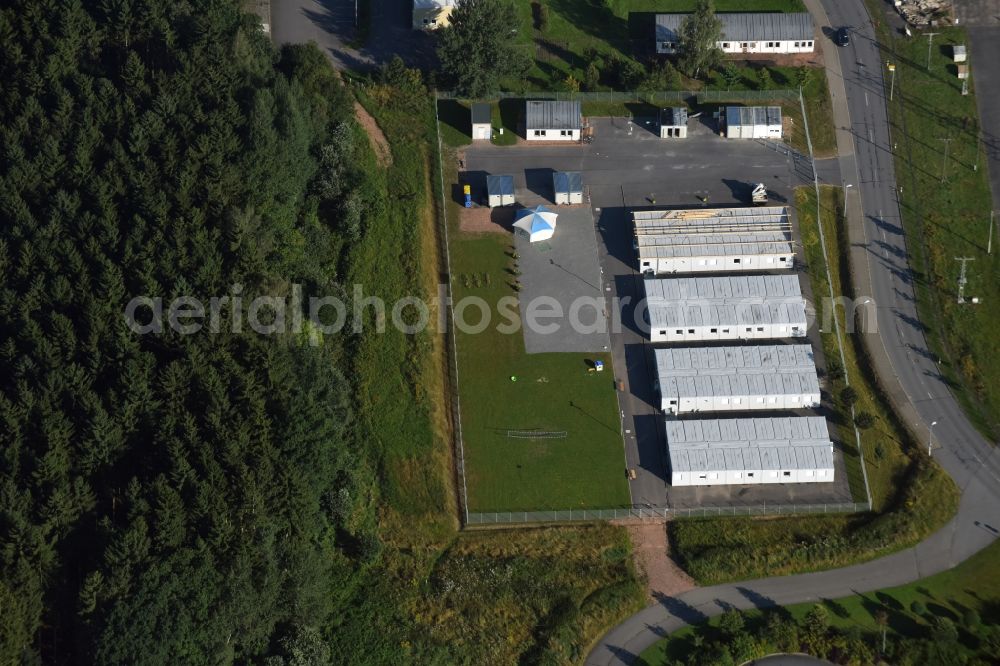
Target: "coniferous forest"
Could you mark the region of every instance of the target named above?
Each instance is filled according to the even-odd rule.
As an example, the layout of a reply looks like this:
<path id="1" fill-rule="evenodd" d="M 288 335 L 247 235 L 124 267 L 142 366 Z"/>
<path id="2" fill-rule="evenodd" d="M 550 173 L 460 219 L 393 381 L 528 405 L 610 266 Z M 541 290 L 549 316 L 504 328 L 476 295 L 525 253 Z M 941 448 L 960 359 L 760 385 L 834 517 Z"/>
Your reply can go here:
<path id="1" fill-rule="evenodd" d="M 376 538 L 362 520 L 349 521 L 360 472 L 347 430 L 352 420 L 349 388 L 338 368 L 342 345 L 335 339 L 311 346 L 294 337 L 244 333 L 135 335 L 124 323 L 125 305 L 135 295 L 212 297 L 233 293 L 286 295 L 296 282 L 307 292 L 325 292 L 338 271 L 344 240 L 357 233 L 359 204 L 351 170 L 350 104 L 320 52 L 308 47 L 277 51 L 234 2 L 15 0 L 0 11 L 0 221 L 0 663 L 224 663 L 283 653 L 283 646 L 309 644 L 318 624 L 329 618 L 342 584 Z"/>

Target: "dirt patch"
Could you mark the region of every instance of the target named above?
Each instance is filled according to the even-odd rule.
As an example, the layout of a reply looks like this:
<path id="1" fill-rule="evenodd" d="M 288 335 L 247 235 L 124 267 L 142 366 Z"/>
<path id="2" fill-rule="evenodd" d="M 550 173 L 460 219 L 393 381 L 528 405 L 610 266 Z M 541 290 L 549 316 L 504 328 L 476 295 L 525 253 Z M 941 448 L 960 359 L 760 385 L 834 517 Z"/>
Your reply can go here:
<path id="1" fill-rule="evenodd" d="M 505 207 L 491 208 L 483 206 L 470 208 L 462 208 L 460 216 L 460 231 L 470 233 L 504 233 L 509 234 L 513 232 L 513 223 L 516 209 L 512 207 Z"/>
<path id="2" fill-rule="evenodd" d="M 817 41 L 814 52 L 808 53 L 778 54 L 731 54 L 728 59 L 734 62 L 744 62 L 748 64 L 756 64 L 768 66 L 795 67 L 820 67 L 824 66 L 823 51 Z"/>
<path id="3" fill-rule="evenodd" d="M 673 597 L 696 587 L 694 582 L 670 557 L 665 522 L 623 523 L 628 532 L 633 545 L 633 554 L 637 570 L 645 577 L 647 586 L 647 595 L 650 601 L 655 601 L 665 597 Z"/>
<path id="4" fill-rule="evenodd" d="M 355 101 L 354 106 L 356 119 L 365 131 L 369 138 L 375 151 L 378 164 L 383 167 L 391 166 L 392 162 L 392 156 L 389 143 L 383 132 L 375 120 L 359 102 Z"/>

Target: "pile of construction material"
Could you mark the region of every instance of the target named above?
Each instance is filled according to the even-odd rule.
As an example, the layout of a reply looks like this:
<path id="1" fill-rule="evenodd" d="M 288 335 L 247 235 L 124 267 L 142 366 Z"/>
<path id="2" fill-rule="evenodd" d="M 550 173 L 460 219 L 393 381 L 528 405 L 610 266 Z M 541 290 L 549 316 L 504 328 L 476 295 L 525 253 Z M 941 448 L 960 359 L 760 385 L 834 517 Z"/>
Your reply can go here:
<path id="1" fill-rule="evenodd" d="M 917 27 L 935 26 L 944 23 L 950 22 L 952 4 L 946 0 L 895 0 L 895 5 L 897 9 L 909 25 Z"/>

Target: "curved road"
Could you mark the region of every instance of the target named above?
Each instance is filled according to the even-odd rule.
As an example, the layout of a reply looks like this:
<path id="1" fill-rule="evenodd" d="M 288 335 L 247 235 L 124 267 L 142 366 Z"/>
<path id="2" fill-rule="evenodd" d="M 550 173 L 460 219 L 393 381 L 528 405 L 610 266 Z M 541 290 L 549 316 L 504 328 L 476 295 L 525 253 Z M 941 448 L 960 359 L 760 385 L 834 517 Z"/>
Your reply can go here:
<path id="1" fill-rule="evenodd" d="M 751 609 L 836 598 L 908 583 L 951 568 L 991 543 L 998 536 L 990 527 L 1000 528 L 1000 459 L 995 448 L 972 426 L 941 376 L 926 343 L 916 309 L 896 191 L 891 139 L 882 75 L 884 59 L 862 0 L 805 0 L 818 25 L 852 26 L 851 46 L 837 50 L 827 40 L 826 48 L 840 56 L 826 58 L 834 105 L 841 174 L 847 189 L 852 262 L 861 301 L 867 295 L 874 299 L 878 329 L 867 342 L 879 380 L 900 415 L 919 432 L 926 432 L 933 421 L 934 455 L 963 491 L 957 515 L 943 528 L 913 548 L 860 565 L 823 572 L 699 588 L 648 607 L 609 632 L 588 656 L 587 665 L 630 664 L 647 648 L 672 631 L 730 609 Z M 905 68 L 900 66 L 896 76 L 905 76 Z"/>

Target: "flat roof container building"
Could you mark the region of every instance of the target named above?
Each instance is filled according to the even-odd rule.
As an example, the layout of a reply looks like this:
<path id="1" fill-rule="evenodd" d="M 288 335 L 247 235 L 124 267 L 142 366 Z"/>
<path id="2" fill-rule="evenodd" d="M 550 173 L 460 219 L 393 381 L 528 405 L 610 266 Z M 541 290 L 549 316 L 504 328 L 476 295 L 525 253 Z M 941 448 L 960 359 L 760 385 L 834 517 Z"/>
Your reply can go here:
<path id="1" fill-rule="evenodd" d="M 471 122 L 472 136 L 473 140 L 490 140 L 492 137 L 492 123 L 491 108 L 490 104 L 484 103 L 474 103 L 471 108 Z"/>
<path id="2" fill-rule="evenodd" d="M 686 108 L 682 107 L 662 108 L 659 114 L 660 138 L 686 138 L 687 134 L 688 112 Z"/>
<path id="3" fill-rule="evenodd" d="M 753 276 L 671 278 L 650 278 L 644 280 L 650 329 L 650 340 L 655 343 L 781 339 L 805 337 L 807 329 L 805 305 L 797 275 L 760 275 Z"/>
<path id="4" fill-rule="evenodd" d="M 577 141 L 581 140 L 582 120 L 581 101 L 553 101 L 527 100 L 525 120 L 526 139 L 530 141 Z"/>
<path id="5" fill-rule="evenodd" d="M 557 205 L 574 204 L 583 204 L 583 193 L 582 174 L 579 172 L 557 172 L 553 174 L 554 194 L 554 201 Z"/>
<path id="6" fill-rule="evenodd" d="M 513 205 L 515 202 L 515 195 L 514 178 L 510 175 L 489 175 L 487 178 L 487 192 L 488 204 L 490 208 Z"/>
<path id="7" fill-rule="evenodd" d="M 670 419 L 666 420 L 666 434 L 671 486 L 702 486 L 834 482 L 834 452 L 826 420 L 821 417 L 786 417 L 782 418 L 764 418 L 679 421 Z"/>
<path id="8" fill-rule="evenodd" d="M 757 13 L 717 13 L 716 17 L 722 24 L 721 36 L 716 45 L 726 54 L 747 54 L 768 53 L 772 54 L 809 53 L 814 50 L 815 28 L 811 15 L 807 12 L 793 13 L 779 13 L 775 12 Z M 678 51 L 680 27 L 688 14 L 659 14 L 656 18 L 655 34 L 657 54 L 674 54 Z"/>
<path id="9" fill-rule="evenodd" d="M 792 229 L 787 208 L 780 206 L 768 207 L 637 211 L 632 213 L 639 270 L 645 274 L 666 275 L 679 273 L 760 271 L 793 268 L 795 256 L 792 241 Z"/>
<path id="10" fill-rule="evenodd" d="M 702 412 L 749 411 L 813 408 L 820 403 L 820 387 L 813 354 L 810 345 L 779 345 L 775 346 L 678 348 L 654 350 L 657 376 L 657 387 L 661 400 L 661 409 L 668 414 L 685 414 Z"/>
<path id="11" fill-rule="evenodd" d="M 413 29 L 431 30 L 447 26 L 450 22 L 450 16 L 457 6 L 458 0 L 413 0 L 412 23 Z"/>
<path id="12" fill-rule="evenodd" d="M 760 139 L 782 139 L 782 116 L 780 107 L 774 106 L 764 107 L 760 106 L 746 107 L 731 106 L 725 108 L 723 116 L 724 120 L 723 134 L 727 138 Z"/>

